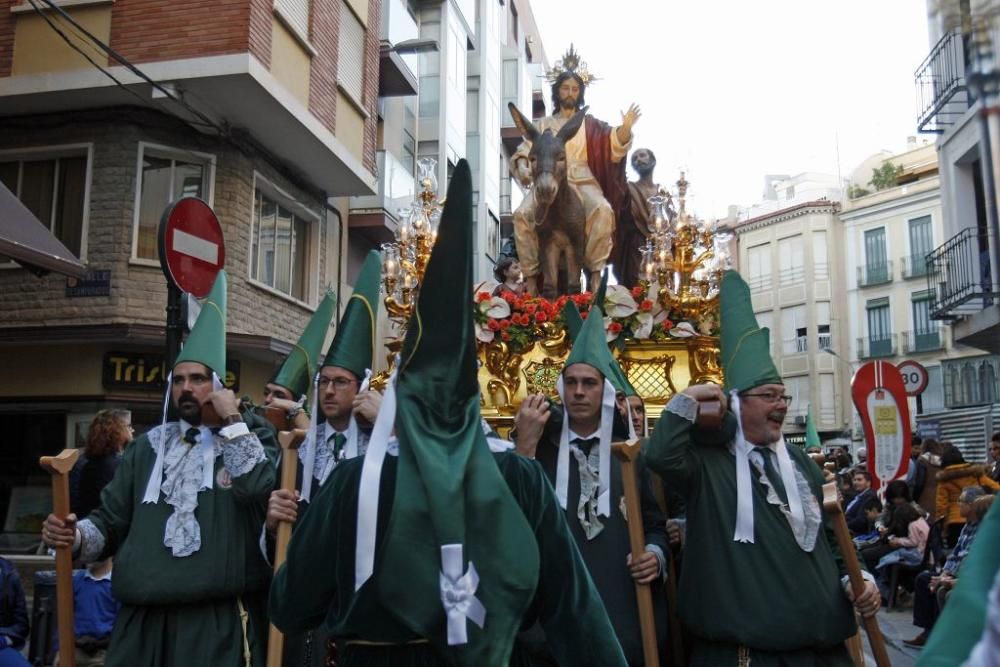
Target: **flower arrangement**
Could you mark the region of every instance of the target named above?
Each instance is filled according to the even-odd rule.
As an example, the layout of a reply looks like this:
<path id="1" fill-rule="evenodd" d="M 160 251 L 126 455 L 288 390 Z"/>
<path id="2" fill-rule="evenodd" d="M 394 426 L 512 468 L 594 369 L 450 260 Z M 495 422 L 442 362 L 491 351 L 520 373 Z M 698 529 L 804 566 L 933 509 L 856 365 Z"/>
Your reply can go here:
<path id="1" fill-rule="evenodd" d="M 571 300 L 575 303 L 583 319 L 588 319 L 593 299 L 591 292 L 560 296 L 555 301 L 504 291 L 495 297 L 489 291 L 477 291 L 475 317 L 478 340 L 487 343 L 499 339 L 507 343 L 513 352 L 528 350 L 536 341 L 555 331 L 566 329 L 562 310 L 566 303 Z M 674 324 L 669 315 L 650 295 L 648 285 L 638 285 L 632 289 L 619 285 L 610 285 L 607 289 L 603 306 L 605 331 L 608 342 L 626 338 L 659 341 L 666 339 Z"/>

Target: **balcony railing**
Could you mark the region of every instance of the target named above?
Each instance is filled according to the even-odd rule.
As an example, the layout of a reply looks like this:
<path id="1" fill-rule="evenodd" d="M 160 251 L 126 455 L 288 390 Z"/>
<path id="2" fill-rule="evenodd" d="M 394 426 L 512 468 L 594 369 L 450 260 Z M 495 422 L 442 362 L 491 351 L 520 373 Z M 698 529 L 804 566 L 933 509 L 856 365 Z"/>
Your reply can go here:
<path id="1" fill-rule="evenodd" d="M 916 331 L 908 331 L 902 333 L 902 352 L 905 354 L 918 353 L 939 350 L 944 347 L 942 333 L 940 326 L 928 329 Z"/>
<path id="2" fill-rule="evenodd" d="M 857 339 L 857 343 L 858 355 L 860 359 L 866 359 L 895 356 L 897 350 L 896 339 L 896 335 L 891 333 L 877 336 L 862 337 Z"/>
<path id="3" fill-rule="evenodd" d="M 968 110 L 970 102 L 965 76 L 965 51 L 962 33 L 956 29 L 945 34 L 933 48 L 925 60 L 915 72 L 915 83 L 918 108 L 917 126 L 920 133 L 942 133 Z"/>
<path id="4" fill-rule="evenodd" d="M 980 239 L 976 229 L 965 228 L 928 256 L 928 288 L 934 291 L 935 296 L 930 311 L 930 318 L 936 320 L 957 320 L 974 314 L 995 303 L 1000 294 L 992 292 L 989 255 L 985 240 Z"/>
<path id="5" fill-rule="evenodd" d="M 906 280 L 916 278 L 927 276 L 929 271 L 929 260 L 927 254 L 915 255 L 901 258 L 902 277 Z"/>
<path id="6" fill-rule="evenodd" d="M 859 287 L 865 287 L 888 283 L 893 280 L 893 265 L 891 260 L 875 264 L 868 264 L 857 267 L 857 280 Z"/>

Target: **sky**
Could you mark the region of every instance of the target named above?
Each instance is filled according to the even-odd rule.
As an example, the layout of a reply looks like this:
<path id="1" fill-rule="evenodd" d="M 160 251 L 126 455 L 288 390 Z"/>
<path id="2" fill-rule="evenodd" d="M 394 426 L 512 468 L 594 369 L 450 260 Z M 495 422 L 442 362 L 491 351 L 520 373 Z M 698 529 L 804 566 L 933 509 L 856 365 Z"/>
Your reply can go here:
<path id="1" fill-rule="evenodd" d="M 729 204 L 745 207 L 761 200 L 765 174 L 795 174 L 813 170 L 846 177 L 864 159 L 884 149 L 896 153 L 906 150 L 907 137 L 916 135 L 918 142 L 933 142 L 933 135 L 917 135 L 914 73 L 930 52 L 925 0 L 600 0 L 532 0 L 532 7 L 550 67 L 572 43 L 598 79 L 585 93 L 592 114 L 616 126 L 631 102 L 639 104 L 643 115 L 634 127 L 634 146 L 653 149 L 658 163 L 654 178 L 658 183 L 674 183 L 683 167 L 689 182 L 689 209 L 704 217 L 723 217 Z M 629 180 L 637 177 L 629 167 Z"/>

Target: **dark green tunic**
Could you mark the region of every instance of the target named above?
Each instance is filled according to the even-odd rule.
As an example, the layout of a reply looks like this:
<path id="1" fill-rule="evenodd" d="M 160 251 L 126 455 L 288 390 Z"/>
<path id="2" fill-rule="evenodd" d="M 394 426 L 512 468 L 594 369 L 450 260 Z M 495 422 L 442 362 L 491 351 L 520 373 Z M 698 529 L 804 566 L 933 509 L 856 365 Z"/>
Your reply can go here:
<path id="1" fill-rule="evenodd" d="M 702 664 L 720 664 L 734 657 L 738 646 L 750 648 L 753 665 L 782 664 L 792 665 L 851 664 L 842 643 L 857 631 L 853 610 L 843 590 L 840 578 L 846 572 L 828 518 L 810 554 L 800 549 L 783 514 L 766 500 L 766 488 L 752 475 L 755 543 L 749 544 L 734 542 L 737 489 L 735 459 L 726 446 L 735 429 L 735 417 L 728 413 L 723 434 L 709 434 L 696 431 L 690 422 L 664 409 L 655 431 L 644 447 L 647 464 L 686 497 L 688 522 L 684 564 L 679 587 L 679 612 L 684 623 L 701 644 L 695 647 L 695 659 L 703 659 Z M 819 468 L 798 448 L 788 447 L 794 465 L 804 474 L 818 502 L 822 503 L 822 477 Z"/>
<path id="2" fill-rule="evenodd" d="M 141 503 L 156 455 L 146 434 L 129 445 L 113 480 L 102 490 L 101 506 L 87 517 L 106 539 L 100 558 L 115 556 L 112 592 L 123 605 L 111 637 L 107 667 L 191 667 L 202 665 L 233 667 L 245 664 L 244 635 L 240 617 L 240 604 L 248 612 L 247 632 L 254 665 L 263 665 L 267 622 L 263 618 L 263 603 L 270 571 L 259 550 L 258 541 L 269 494 L 274 486 L 274 442 L 270 429 L 252 418 L 251 431 L 262 441 L 267 458 L 247 473 L 232 479 L 228 489 L 220 484 L 223 456 L 216 456 L 214 488 L 199 492 L 195 514 L 201 529 L 201 548 L 190 556 L 175 558 L 164 544 L 164 525 L 175 509 L 162 498 L 155 504 Z"/>
<path id="3" fill-rule="evenodd" d="M 319 492 L 293 534 L 285 564 L 279 570 L 272 585 L 269 606 L 271 621 L 284 632 L 295 633 L 321 625 L 339 639 L 341 667 L 360 665 L 450 665 L 449 658 L 406 627 L 377 598 L 374 577 L 354 593 L 354 576 L 358 494 L 363 457 L 339 464 Z M 537 618 L 548 632 L 549 646 L 561 665 L 623 666 L 625 662 L 604 608 L 575 545 L 553 491 L 539 465 L 512 453 L 493 454 L 503 477 L 534 530 L 542 566 L 528 624 Z M 395 495 L 398 458 L 386 456 L 380 484 L 375 564 L 378 573 L 384 545 L 382 541 Z M 521 661 L 516 650 L 512 663 Z"/>

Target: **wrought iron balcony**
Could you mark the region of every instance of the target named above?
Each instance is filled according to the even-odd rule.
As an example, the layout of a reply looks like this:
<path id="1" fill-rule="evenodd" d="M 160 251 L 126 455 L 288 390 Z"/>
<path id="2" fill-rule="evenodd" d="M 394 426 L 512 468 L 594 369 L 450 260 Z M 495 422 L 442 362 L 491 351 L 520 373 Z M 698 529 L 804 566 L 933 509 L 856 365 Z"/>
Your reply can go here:
<path id="1" fill-rule="evenodd" d="M 902 279 L 906 280 L 927 276 L 928 272 L 929 261 L 927 255 L 914 255 L 901 258 Z"/>
<path id="2" fill-rule="evenodd" d="M 897 343 L 895 334 L 890 333 L 874 336 L 862 337 L 857 339 L 858 359 L 866 359 L 888 357 L 894 356 L 897 351 Z"/>
<path id="3" fill-rule="evenodd" d="M 930 311 L 930 318 L 936 320 L 957 320 L 974 314 L 996 303 L 1000 295 L 991 290 L 989 254 L 984 240 L 980 239 L 975 228 L 965 228 L 934 251 L 928 257 L 928 288 L 934 291 L 934 299 Z"/>
<path id="4" fill-rule="evenodd" d="M 915 82 L 918 110 L 917 126 L 920 133 L 942 133 L 969 109 L 970 99 L 965 77 L 966 51 L 962 33 L 956 29 L 945 34 L 933 48 L 925 60 L 915 72 Z"/>
<path id="5" fill-rule="evenodd" d="M 859 287 L 865 287 L 888 283 L 893 280 L 893 264 L 891 260 L 880 263 L 866 264 L 857 267 L 857 282 Z"/>
<path id="6" fill-rule="evenodd" d="M 940 326 L 923 330 L 902 332 L 902 350 L 903 354 L 919 353 L 938 350 L 942 349 L 944 345 Z"/>

